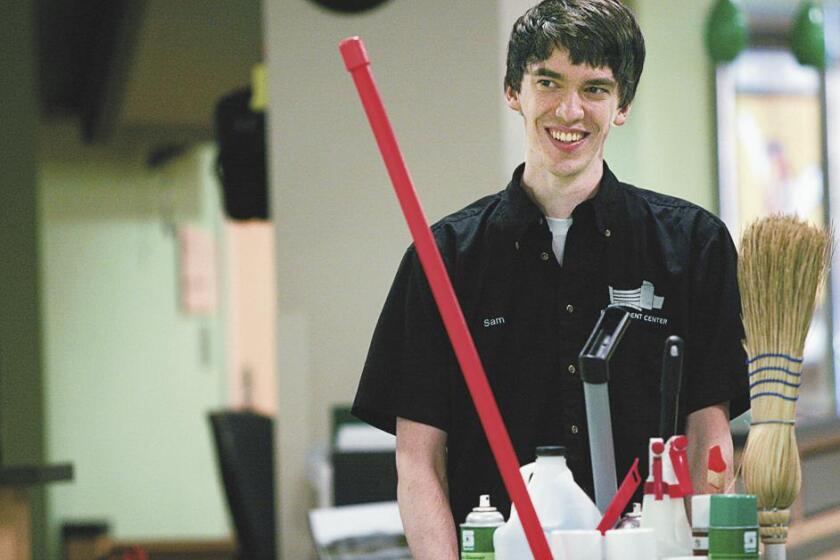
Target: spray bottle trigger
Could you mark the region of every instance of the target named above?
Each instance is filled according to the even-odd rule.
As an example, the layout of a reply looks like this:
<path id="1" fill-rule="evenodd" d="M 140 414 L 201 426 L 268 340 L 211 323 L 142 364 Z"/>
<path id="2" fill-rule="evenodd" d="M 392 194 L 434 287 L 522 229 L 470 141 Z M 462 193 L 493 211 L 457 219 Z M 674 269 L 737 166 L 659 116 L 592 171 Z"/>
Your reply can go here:
<path id="1" fill-rule="evenodd" d="M 684 435 L 675 437 L 670 446 L 669 455 L 676 478 L 681 492 L 683 496 L 695 494 L 694 492 L 687 456 L 687 439 Z"/>

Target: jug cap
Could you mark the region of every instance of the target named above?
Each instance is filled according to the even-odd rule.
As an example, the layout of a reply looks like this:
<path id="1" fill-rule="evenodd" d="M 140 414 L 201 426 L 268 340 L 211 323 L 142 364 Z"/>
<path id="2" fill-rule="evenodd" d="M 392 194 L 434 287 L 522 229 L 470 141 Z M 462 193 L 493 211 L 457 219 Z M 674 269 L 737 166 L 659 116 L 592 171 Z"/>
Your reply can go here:
<path id="1" fill-rule="evenodd" d="M 545 456 L 561 456 L 565 457 L 566 453 L 566 447 L 558 445 L 556 446 L 540 446 L 536 448 L 536 457 Z"/>

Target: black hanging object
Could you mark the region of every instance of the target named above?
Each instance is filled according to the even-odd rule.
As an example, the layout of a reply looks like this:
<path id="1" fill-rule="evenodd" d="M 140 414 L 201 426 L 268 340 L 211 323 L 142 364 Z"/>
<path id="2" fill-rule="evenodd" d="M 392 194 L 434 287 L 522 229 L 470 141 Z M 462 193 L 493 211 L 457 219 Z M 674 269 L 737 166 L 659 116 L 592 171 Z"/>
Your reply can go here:
<path id="1" fill-rule="evenodd" d="M 250 110 L 251 88 L 246 88 L 227 95 L 221 99 L 217 105 L 215 114 L 216 136 L 218 147 L 217 171 L 223 190 L 223 201 L 226 214 L 234 220 L 268 219 L 266 160 L 265 113 Z"/>
<path id="2" fill-rule="evenodd" d="M 349 14 L 361 13 L 373 9 L 389 0 L 310 0 L 316 4 L 331 11 Z"/>

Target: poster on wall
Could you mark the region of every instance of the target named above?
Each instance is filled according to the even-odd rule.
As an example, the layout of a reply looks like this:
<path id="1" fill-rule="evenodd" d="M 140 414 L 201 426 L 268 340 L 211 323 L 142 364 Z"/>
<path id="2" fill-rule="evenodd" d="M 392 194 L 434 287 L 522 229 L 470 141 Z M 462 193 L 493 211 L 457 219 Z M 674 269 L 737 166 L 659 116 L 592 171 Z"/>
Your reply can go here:
<path id="1" fill-rule="evenodd" d="M 210 314 L 216 311 L 217 303 L 216 249 L 213 235 L 196 225 L 183 225 L 178 228 L 179 264 L 179 276 L 181 307 L 186 314 Z"/>

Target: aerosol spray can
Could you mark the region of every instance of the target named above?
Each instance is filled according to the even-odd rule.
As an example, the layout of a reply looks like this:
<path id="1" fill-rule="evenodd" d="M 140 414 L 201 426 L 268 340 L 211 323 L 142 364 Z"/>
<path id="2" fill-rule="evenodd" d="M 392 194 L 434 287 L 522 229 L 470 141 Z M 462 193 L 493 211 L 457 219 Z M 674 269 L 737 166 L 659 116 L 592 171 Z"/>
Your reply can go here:
<path id="1" fill-rule="evenodd" d="M 496 508 L 491 506 L 489 495 L 481 495 L 479 506 L 473 509 L 466 519 L 465 523 L 460 525 L 461 560 L 495 560 L 493 541 L 493 534 L 498 527 L 504 524 L 504 519 L 502 515 Z"/>
<path id="2" fill-rule="evenodd" d="M 635 529 L 641 527 L 642 511 L 641 503 L 634 502 L 632 511 L 623 516 L 617 524 L 616 529 Z"/>

